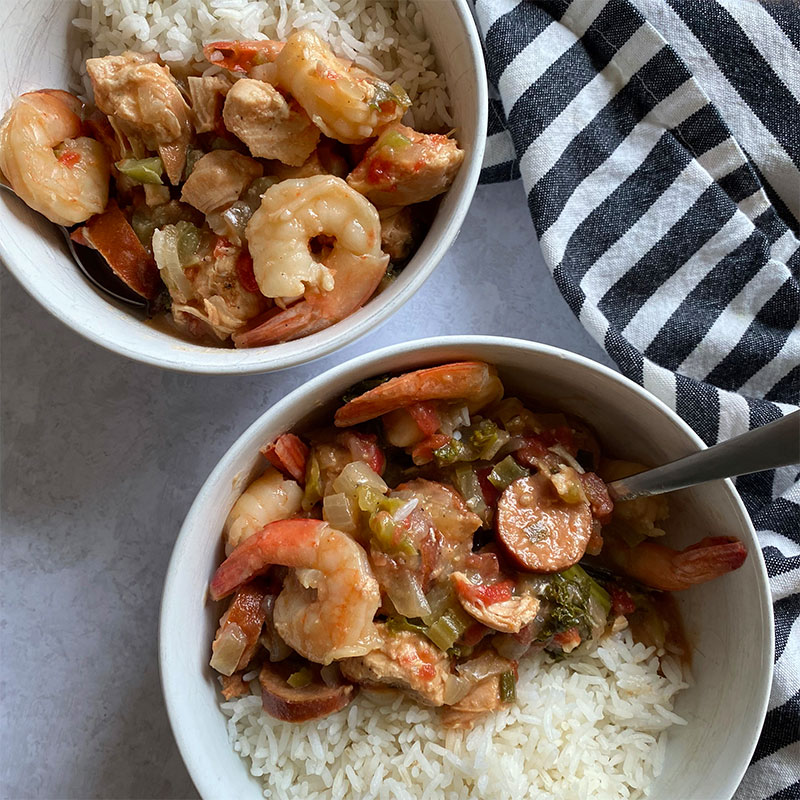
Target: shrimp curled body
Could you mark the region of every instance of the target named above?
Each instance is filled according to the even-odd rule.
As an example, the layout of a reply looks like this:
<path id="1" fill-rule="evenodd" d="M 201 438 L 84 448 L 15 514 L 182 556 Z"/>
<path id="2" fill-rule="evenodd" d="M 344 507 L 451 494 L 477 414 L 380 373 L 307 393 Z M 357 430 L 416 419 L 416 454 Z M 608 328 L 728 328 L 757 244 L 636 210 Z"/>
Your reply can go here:
<path id="1" fill-rule="evenodd" d="M 41 213 L 55 224 L 69 226 L 82 222 L 104 210 L 108 200 L 110 165 L 104 147 L 95 140 L 81 135 L 80 101 L 69 93 L 56 90 L 42 90 L 24 94 L 16 99 L 0 124 L 0 168 L 14 191 L 28 206 Z"/>
<path id="2" fill-rule="evenodd" d="M 288 577 L 274 607 L 274 623 L 279 634 L 293 649 L 309 660 L 323 664 L 342 658 L 363 655 L 371 651 L 380 641 L 372 621 L 381 601 L 379 588 L 363 548 L 350 537 L 319 520 L 293 519 L 273 522 L 243 542 L 219 567 L 210 584 L 210 594 L 215 600 L 226 596 L 272 565 L 282 565 L 296 569 Z"/>
<path id="3" fill-rule="evenodd" d="M 350 144 L 363 142 L 376 135 L 377 130 L 402 116 L 409 103 L 404 91 L 398 96 L 393 92 L 401 90 L 395 87 L 391 88 L 378 78 L 348 62 L 336 57 L 328 45 L 311 31 L 299 31 L 291 35 L 276 58 L 280 87 L 295 97 L 314 123 L 328 136 Z"/>
<path id="4" fill-rule="evenodd" d="M 272 186 L 264 193 L 261 204 L 248 223 L 246 235 L 253 262 L 254 276 L 261 292 L 269 298 L 293 298 L 305 295 L 304 299 L 252 330 L 234 337 L 238 346 L 253 346 L 285 341 L 313 333 L 339 321 L 361 306 L 374 292 L 385 273 L 389 257 L 381 251 L 381 227 L 377 210 L 361 195 L 339 178 L 331 175 L 319 175 L 306 178 L 284 180 Z M 318 262 L 311 253 L 310 241 L 319 235 L 334 238 L 331 249 Z"/>

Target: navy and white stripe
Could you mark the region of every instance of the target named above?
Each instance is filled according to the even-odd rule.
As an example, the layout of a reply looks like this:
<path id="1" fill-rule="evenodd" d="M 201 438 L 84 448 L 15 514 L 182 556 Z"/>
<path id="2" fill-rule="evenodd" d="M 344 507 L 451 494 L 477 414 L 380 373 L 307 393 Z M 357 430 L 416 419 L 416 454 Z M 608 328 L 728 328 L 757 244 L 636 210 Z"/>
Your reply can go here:
<path id="1" fill-rule="evenodd" d="M 483 182 L 522 178 L 535 228 L 548 266 L 570 307 L 626 374 L 668 403 L 710 444 L 771 421 L 800 405 L 800 6 L 792 0 L 552 0 L 477 0 L 475 8 L 487 55 L 487 68 L 493 91 Z M 800 798 L 800 474 L 795 467 L 743 477 L 736 481 L 759 535 L 770 578 L 776 622 L 775 678 L 767 719 L 754 758 L 736 798 Z"/>

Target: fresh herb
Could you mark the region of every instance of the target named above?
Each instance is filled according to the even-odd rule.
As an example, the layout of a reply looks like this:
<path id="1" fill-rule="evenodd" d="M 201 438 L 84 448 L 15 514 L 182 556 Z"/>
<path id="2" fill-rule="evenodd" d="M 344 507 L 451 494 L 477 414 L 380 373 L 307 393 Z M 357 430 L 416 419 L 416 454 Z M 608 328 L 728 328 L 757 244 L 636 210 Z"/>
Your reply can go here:
<path id="1" fill-rule="evenodd" d="M 587 637 L 597 623 L 606 619 L 611 607 L 611 600 L 608 592 L 588 575 L 579 565 L 573 566 L 551 577 L 544 589 L 543 594 L 553 605 L 550 616 L 539 635 L 539 639 L 543 640 L 574 627 L 578 628 L 582 638 Z M 592 598 L 604 615 L 603 620 L 598 620 L 593 617 L 590 605 Z"/>

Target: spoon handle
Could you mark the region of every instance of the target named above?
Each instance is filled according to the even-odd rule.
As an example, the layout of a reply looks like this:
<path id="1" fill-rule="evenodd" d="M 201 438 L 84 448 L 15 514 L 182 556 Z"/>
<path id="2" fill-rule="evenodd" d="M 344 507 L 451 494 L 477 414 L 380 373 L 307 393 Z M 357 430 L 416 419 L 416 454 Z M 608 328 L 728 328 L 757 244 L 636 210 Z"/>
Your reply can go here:
<path id="1" fill-rule="evenodd" d="M 673 462 L 608 484 L 609 494 L 614 501 L 624 500 L 665 493 L 710 481 L 800 463 L 800 411 L 796 411 L 778 420 Z"/>

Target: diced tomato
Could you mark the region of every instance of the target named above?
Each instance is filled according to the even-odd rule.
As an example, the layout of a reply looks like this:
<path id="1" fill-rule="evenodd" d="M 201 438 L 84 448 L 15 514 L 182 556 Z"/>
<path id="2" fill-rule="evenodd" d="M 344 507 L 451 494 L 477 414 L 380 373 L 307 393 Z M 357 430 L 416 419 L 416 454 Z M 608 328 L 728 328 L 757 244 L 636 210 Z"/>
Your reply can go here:
<path id="1" fill-rule="evenodd" d="M 476 474 L 478 478 L 479 484 L 486 504 L 491 507 L 495 506 L 500 496 L 498 489 L 488 480 L 488 475 L 492 472 L 492 467 L 488 467 L 476 470 Z"/>
<path id="2" fill-rule="evenodd" d="M 220 236 L 217 236 L 213 252 L 213 257 L 216 259 L 223 257 L 233 246 L 231 242 L 224 237 Z"/>
<path id="3" fill-rule="evenodd" d="M 580 644 L 581 638 L 577 628 L 573 627 L 566 631 L 553 635 L 553 641 L 560 645 L 565 652 L 569 652 Z"/>
<path id="4" fill-rule="evenodd" d="M 609 522 L 614 508 L 613 502 L 610 497 L 605 483 L 595 472 L 587 472 L 580 475 L 584 490 L 591 505 L 593 514 L 601 524 L 605 524 Z"/>
<path id="5" fill-rule="evenodd" d="M 430 401 L 425 401 L 409 406 L 407 410 L 423 434 L 427 437 L 432 435 L 439 430 L 441 423 L 434 403 Z"/>
<path id="6" fill-rule="evenodd" d="M 393 165 L 391 161 L 378 155 L 376 155 L 370 162 L 367 174 L 367 182 L 376 185 L 380 185 L 386 191 L 396 190 L 396 186 L 393 182 L 391 175 Z"/>
<path id="7" fill-rule="evenodd" d="M 633 613 L 636 609 L 636 605 L 631 596 L 628 592 L 621 588 L 616 586 L 612 586 L 608 589 L 611 600 L 611 611 L 612 615 L 617 616 L 621 615 L 626 616 Z"/>
<path id="8" fill-rule="evenodd" d="M 73 150 L 65 150 L 57 159 L 60 164 L 71 168 L 80 162 L 81 158 L 80 154 Z"/>
<path id="9" fill-rule="evenodd" d="M 203 48 L 204 56 L 210 63 L 236 72 L 245 73 L 256 63 L 264 63 L 273 61 L 282 48 L 284 43 L 270 40 L 262 40 L 258 41 L 221 41 L 208 44 Z"/>
<path id="10" fill-rule="evenodd" d="M 538 463 L 548 455 L 547 447 L 543 442 L 540 437 L 536 435 L 525 437 L 525 444 L 514 452 L 515 459 L 522 465 L 531 468 L 538 468 Z"/>
<path id="11" fill-rule="evenodd" d="M 443 434 L 434 434 L 415 446 L 411 453 L 413 461 L 417 465 L 421 465 L 430 462 L 433 458 L 433 451 L 437 450 L 450 442 L 450 437 Z"/>
<path id="12" fill-rule="evenodd" d="M 240 283 L 245 290 L 255 294 L 260 294 L 260 290 L 255 278 L 254 274 L 252 257 L 247 249 L 243 249 L 240 254 L 237 260 L 236 267 Z"/>
<path id="13" fill-rule="evenodd" d="M 306 465 L 309 449 L 295 434 L 288 433 L 280 436 L 273 443 L 261 448 L 261 452 L 274 467 L 297 481 L 302 485 L 305 481 Z"/>
<path id="14" fill-rule="evenodd" d="M 377 443 L 377 437 L 373 434 L 366 434 L 347 431 L 340 434 L 337 438 L 348 449 L 355 460 L 363 461 L 374 471 L 380 475 L 384 472 L 386 462 L 385 456 Z"/>
<path id="15" fill-rule="evenodd" d="M 459 589 L 459 594 L 464 594 L 466 598 L 474 602 L 487 606 L 506 601 L 512 598 L 512 591 L 514 584 L 510 579 L 492 584 L 477 584 L 466 583 L 461 585 Z"/>

